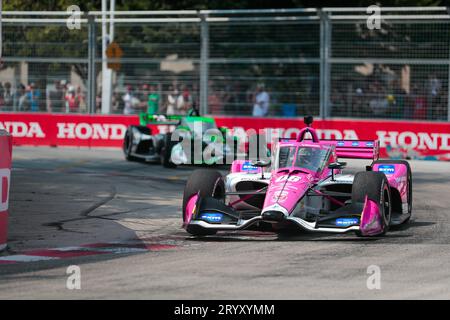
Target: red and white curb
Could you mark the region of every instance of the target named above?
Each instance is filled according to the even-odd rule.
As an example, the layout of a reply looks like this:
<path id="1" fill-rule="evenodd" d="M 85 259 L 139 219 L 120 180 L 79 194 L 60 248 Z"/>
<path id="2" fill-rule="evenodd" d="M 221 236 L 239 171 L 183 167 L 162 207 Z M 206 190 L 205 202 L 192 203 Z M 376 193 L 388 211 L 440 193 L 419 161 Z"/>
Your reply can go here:
<path id="1" fill-rule="evenodd" d="M 13 255 L 5 256 L 0 256 L 0 264 L 10 264 L 28 262 L 32 262 L 52 260 L 57 260 L 71 258 L 96 255 L 109 254 L 120 254 L 141 253 L 145 252 L 166 250 L 174 248 L 178 246 L 174 244 L 148 243 L 126 243 L 113 242 L 109 243 L 97 243 L 78 246 L 47 249 L 32 250 Z"/>

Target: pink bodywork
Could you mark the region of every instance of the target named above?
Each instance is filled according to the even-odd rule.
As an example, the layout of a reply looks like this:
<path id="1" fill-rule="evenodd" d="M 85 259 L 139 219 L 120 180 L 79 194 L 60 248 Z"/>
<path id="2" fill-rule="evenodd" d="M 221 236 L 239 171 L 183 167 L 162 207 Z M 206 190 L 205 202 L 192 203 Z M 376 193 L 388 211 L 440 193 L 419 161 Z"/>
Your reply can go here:
<path id="1" fill-rule="evenodd" d="M 336 153 L 337 157 L 352 159 L 370 159 L 377 160 L 379 155 L 379 142 L 371 140 L 323 140 L 319 143 L 324 144 L 332 144 L 336 146 Z"/>
<path id="2" fill-rule="evenodd" d="M 195 209 L 196 204 L 199 198 L 199 194 L 195 194 L 189 199 L 186 205 L 185 211 L 183 214 L 183 227 L 187 226 L 192 219 Z"/>
<path id="3" fill-rule="evenodd" d="M 276 204 L 285 208 L 288 213 L 291 213 L 298 201 L 316 182 L 326 178 L 330 175 L 330 171 L 326 166 L 322 173 L 314 172 L 301 168 L 290 167 L 280 169 L 273 173 L 271 179 L 264 203 L 264 208 L 272 206 Z M 297 140 L 289 140 L 281 141 L 278 147 L 284 146 L 326 148 L 331 146 L 336 149 L 331 155 L 329 163 L 335 162 L 339 156 L 348 158 L 369 159 L 378 159 L 378 141 L 355 141 L 345 140 L 341 141 L 333 140 L 325 140 L 319 141 L 315 132 L 312 128 L 308 130 L 312 137 L 312 140 L 303 140 L 306 134 L 306 128 L 299 133 Z M 384 227 L 379 204 L 371 200 L 366 197 L 360 223 L 360 230 L 363 235 L 376 235 L 382 233 Z M 399 175 L 405 176 L 404 172 L 399 171 Z M 299 170 L 308 172 L 299 172 Z"/>
<path id="4" fill-rule="evenodd" d="M 299 201 L 315 184 L 331 175 L 331 171 L 328 167 L 329 163 L 336 162 L 338 157 L 365 159 L 378 159 L 378 141 L 326 140 L 319 140 L 313 128 L 303 128 L 296 139 L 282 139 L 275 148 L 286 146 L 331 149 L 331 156 L 321 172 L 315 172 L 305 168 L 291 167 L 281 168 L 272 172 L 262 210 L 275 206 L 274 210 L 279 210 L 279 206 L 283 207 L 289 216 Z M 360 220 L 360 231 L 362 235 L 368 236 L 380 234 L 384 231 L 383 219 L 379 204 L 366 197 Z M 401 164 L 391 164 L 395 168 L 392 174 L 386 173 L 390 185 L 399 190 L 403 201 L 406 201 L 407 191 L 407 168 Z M 250 173 L 261 173 L 263 168 L 252 166 L 249 160 L 234 160 L 231 167 L 231 173 L 245 172 Z M 191 222 L 199 198 L 199 194 L 191 196 L 187 203 L 184 214 L 184 228 Z M 308 132 L 313 140 L 304 139 Z M 378 163 L 372 170 L 379 171 Z M 335 174 L 339 174 L 341 170 L 335 170 Z M 292 163 L 297 163 L 295 158 Z"/>
<path id="5" fill-rule="evenodd" d="M 326 167 L 320 172 L 315 172 L 304 168 L 289 167 L 282 168 L 272 173 L 271 179 L 264 203 L 263 209 L 271 206 L 277 204 L 281 206 L 291 213 L 297 203 L 313 184 L 329 176 L 331 171 Z M 309 128 L 305 128 L 300 131 L 296 140 L 290 140 L 280 141 L 277 148 L 284 146 L 322 148 L 330 148 L 330 143 L 323 143 L 319 141 L 314 129 Z M 307 132 L 311 134 L 313 140 L 303 140 Z M 329 163 L 336 161 L 334 153 L 332 152 Z M 293 163 L 296 163 L 294 158 Z"/>
<path id="6" fill-rule="evenodd" d="M 408 170 L 405 164 L 397 163 L 398 164 L 391 163 L 378 163 L 373 166 L 373 171 L 379 171 L 384 172 L 388 180 L 389 185 L 393 188 L 397 189 L 399 191 L 402 203 L 406 203 L 408 201 L 407 196 L 408 198 L 408 179 L 407 181 L 408 174 Z M 380 167 L 384 166 L 392 166 L 395 170 L 392 172 L 383 171 Z"/>
<path id="7" fill-rule="evenodd" d="M 308 173 L 296 172 L 294 171 L 300 168 L 283 168 L 272 174 L 271 180 L 266 195 L 263 207 L 264 208 L 277 204 L 283 207 L 290 213 L 294 208 L 298 201 L 308 190 L 314 179 L 314 173 Z"/>
<path id="8" fill-rule="evenodd" d="M 365 236 L 369 236 L 381 234 L 384 230 L 384 225 L 382 220 L 383 218 L 380 211 L 380 204 L 370 199 L 366 196 L 365 202 L 360 222 L 360 230 L 361 234 Z"/>
<path id="9" fill-rule="evenodd" d="M 310 128 L 304 128 L 299 132 L 296 142 L 308 141 L 309 140 L 304 140 L 306 133 L 310 133 L 312 138 L 312 142 L 317 143 L 321 145 L 332 145 L 336 146 L 336 156 L 339 157 L 353 159 L 371 159 L 376 160 L 379 156 L 379 141 L 369 140 L 329 140 L 325 139 L 319 140 L 317 135 L 314 129 Z"/>

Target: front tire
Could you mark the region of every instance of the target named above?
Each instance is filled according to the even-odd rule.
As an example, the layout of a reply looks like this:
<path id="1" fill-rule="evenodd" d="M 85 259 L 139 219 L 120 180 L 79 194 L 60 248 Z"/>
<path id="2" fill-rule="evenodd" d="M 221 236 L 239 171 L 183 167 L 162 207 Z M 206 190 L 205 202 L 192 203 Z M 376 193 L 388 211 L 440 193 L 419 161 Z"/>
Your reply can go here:
<path id="1" fill-rule="evenodd" d="M 383 229 L 382 233 L 379 235 L 384 235 L 388 231 L 391 219 L 391 201 L 390 188 L 385 174 L 380 172 L 370 172 L 359 172 L 355 175 L 352 190 L 352 203 L 365 203 L 366 196 L 371 200 L 379 203 L 382 217 Z M 357 236 L 363 236 L 361 232 L 357 232 Z"/>
<path id="2" fill-rule="evenodd" d="M 405 160 L 376 160 L 373 164 L 373 165 L 378 164 L 401 164 L 406 166 L 407 170 L 407 176 L 408 194 L 407 199 L 408 197 L 408 213 L 409 217 L 403 222 L 406 223 L 410 220 L 412 213 L 412 198 L 413 200 L 412 186 L 413 182 L 412 181 L 412 171 L 409 162 Z"/>
<path id="3" fill-rule="evenodd" d="M 199 169 L 193 172 L 189 178 L 184 190 L 182 211 L 183 223 L 189 223 L 186 220 L 186 206 L 190 198 L 199 192 L 200 197 L 211 197 L 225 201 L 225 184 L 222 176 L 217 170 Z M 191 230 L 187 228 L 188 233 L 199 236 L 206 235 L 212 235 L 217 232 L 214 230 Z"/>

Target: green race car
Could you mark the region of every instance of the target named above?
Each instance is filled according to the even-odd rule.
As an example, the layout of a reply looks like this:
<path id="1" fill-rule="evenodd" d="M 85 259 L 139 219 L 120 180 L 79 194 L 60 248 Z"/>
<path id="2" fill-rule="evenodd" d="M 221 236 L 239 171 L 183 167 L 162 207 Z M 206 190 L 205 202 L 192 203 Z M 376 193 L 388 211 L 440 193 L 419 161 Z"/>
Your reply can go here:
<path id="1" fill-rule="evenodd" d="M 232 159 L 236 158 L 238 142 L 238 138 L 230 135 L 229 130 L 224 127 L 217 127 L 214 118 L 201 116 L 195 111 L 185 115 L 159 115 L 144 113 L 139 114 L 140 126 L 129 126 L 126 132 L 123 145 L 123 149 L 126 159 L 130 161 L 135 161 L 140 160 L 150 162 L 159 162 L 165 167 L 175 167 L 182 164 L 192 164 L 196 165 L 211 164 L 223 164 L 227 163 L 226 159 Z M 153 133 L 153 129 L 149 126 L 157 126 L 159 132 Z"/>

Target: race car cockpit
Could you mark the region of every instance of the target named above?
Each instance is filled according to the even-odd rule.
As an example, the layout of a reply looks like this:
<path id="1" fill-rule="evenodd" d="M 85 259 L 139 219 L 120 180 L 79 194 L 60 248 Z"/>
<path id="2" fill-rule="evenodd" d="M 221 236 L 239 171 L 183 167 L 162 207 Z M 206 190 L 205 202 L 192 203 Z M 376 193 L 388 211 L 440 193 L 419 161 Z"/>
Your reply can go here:
<path id="1" fill-rule="evenodd" d="M 297 167 L 306 169 L 315 172 L 321 171 L 327 162 L 330 152 L 330 147 L 324 146 L 303 146 L 299 147 L 291 146 L 283 146 L 279 148 L 278 158 L 275 165 L 275 169 L 278 169 L 292 167 Z"/>

